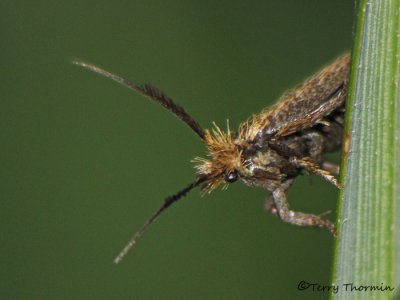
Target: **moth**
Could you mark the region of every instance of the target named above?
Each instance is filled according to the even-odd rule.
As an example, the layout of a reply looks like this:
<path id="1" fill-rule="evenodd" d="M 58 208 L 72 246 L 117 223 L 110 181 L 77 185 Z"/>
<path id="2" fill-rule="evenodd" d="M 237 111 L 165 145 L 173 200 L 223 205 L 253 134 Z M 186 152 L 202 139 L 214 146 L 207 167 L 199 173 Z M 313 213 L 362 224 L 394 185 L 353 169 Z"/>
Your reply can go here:
<path id="1" fill-rule="evenodd" d="M 208 158 L 195 157 L 194 161 L 197 174 L 193 182 L 175 194 L 166 198 L 163 204 L 132 237 L 113 262 L 119 263 L 137 242 L 148 226 L 154 222 L 164 210 L 183 197 L 194 188 L 200 186 L 203 193 L 209 193 L 219 186 L 233 183 L 241 179 L 247 186 L 262 188 L 272 193 L 266 199 L 266 208 L 285 222 L 300 226 L 310 226 L 325 227 L 335 236 L 335 228 L 332 222 L 317 215 L 290 210 L 287 198 L 288 191 L 297 177 L 305 173 L 310 173 L 321 177 L 340 189 L 341 187 L 335 176 L 339 171 L 339 166 L 324 160 L 323 155 L 340 149 L 342 141 L 351 54 L 345 53 L 313 76 L 292 90 L 284 94 L 276 104 L 252 116 L 240 125 L 236 132 L 231 132 L 228 125 L 226 132 L 215 124 L 211 130 L 204 129 L 180 106 L 164 93 L 150 84 L 138 85 L 133 82 L 94 65 L 81 61 L 74 61 L 73 63 L 117 82 L 155 101 L 171 112 L 187 125 L 201 138 L 208 150 Z"/>

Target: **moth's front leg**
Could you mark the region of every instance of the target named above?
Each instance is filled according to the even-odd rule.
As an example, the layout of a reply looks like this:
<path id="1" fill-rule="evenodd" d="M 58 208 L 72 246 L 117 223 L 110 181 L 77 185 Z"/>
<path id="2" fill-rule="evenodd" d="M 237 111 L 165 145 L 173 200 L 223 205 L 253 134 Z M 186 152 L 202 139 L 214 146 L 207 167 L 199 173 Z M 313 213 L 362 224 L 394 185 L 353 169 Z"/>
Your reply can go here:
<path id="1" fill-rule="evenodd" d="M 273 191 L 272 195 L 275 206 L 276 211 L 279 217 L 285 222 L 300 226 L 311 226 L 324 227 L 328 228 L 333 235 L 336 236 L 336 232 L 333 223 L 328 220 L 323 219 L 316 215 L 293 211 L 289 209 L 289 205 L 287 199 L 287 194 L 288 190 L 294 181 L 294 178 L 286 181 L 282 183 L 283 184 Z M 270 211 L 273 212 L 273 210 Z"/>

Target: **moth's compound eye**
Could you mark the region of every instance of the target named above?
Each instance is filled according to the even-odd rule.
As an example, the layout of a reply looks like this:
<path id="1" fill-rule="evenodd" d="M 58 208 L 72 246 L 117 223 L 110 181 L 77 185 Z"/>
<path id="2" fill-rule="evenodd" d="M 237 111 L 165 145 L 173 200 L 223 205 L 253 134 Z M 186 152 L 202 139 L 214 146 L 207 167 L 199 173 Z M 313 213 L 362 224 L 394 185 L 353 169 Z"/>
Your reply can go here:
<path id="1" fill-rule="evenodd" d="M 232 171 L 234 172 L 231 172 L 225 175 L 225 181 L 230 182 L 228 183 L 232 183 L 238 180 L 239 177 L 237 172 L 236 171 Z"/>

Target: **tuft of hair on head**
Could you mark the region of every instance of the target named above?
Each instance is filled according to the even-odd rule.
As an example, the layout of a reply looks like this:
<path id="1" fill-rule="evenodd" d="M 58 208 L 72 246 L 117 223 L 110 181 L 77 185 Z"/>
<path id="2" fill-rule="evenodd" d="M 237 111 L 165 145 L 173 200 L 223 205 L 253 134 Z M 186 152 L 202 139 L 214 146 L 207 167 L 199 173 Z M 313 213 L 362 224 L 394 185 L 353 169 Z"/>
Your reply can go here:
<path id="1" fill-rule="evenodd" d="M 190 127 L 203 141 L 205 137 L 205 133 L 201 126 L 180 106 L 176 104 L 173 100 L 160 90 L 150 84 L 138 85 L 131 81 L 108 71 L 90 63 L 85 62 L 80 60 L 72 60 L 72 63 L 78 66 L 82 67 L 112 80 L 153 100 L 160 104 L 165 108 L 171 112 Z"/>
<path id="2" fill-rule="evenodd" d="M 123 258 L 127 255 L 132 248 L 138 241 L 148 227 L 150 225 L 155 222 L 163 211 L 183 197 L 194 188 L 203 183 L 208 179 L 206 176 L 198 176 L 196 180 L 180 191 L 173 195 L 166 198 L 163 205 L 146 221 L 138 231 L 134 234 L 126 245 L 114 259 L 114 263 L 117 264 L 121 262 Z"/>
<path id="3" fill-rule="evenodd" d="M 207 175 L 209 179 L 205 183 L 202 188 L 202 192 L 207 192 L 209 193 L 221 184 L 225 183 L 224 175 L 231 172 L 243 170 L 244 164 L 242 157 L 242 152 L 235 143 L 234 138 L 229 127 L 229 122 L 227 119 L 227 132 L 222 131 L 214 122 L 211 132 L 208 130 L 205 131 L 205 136 L 204 140 L 208 148 L 210 159 L 200 157 L 196 157 L 193 161 L 196 165 L 195 166 L 199 175 Z"/>

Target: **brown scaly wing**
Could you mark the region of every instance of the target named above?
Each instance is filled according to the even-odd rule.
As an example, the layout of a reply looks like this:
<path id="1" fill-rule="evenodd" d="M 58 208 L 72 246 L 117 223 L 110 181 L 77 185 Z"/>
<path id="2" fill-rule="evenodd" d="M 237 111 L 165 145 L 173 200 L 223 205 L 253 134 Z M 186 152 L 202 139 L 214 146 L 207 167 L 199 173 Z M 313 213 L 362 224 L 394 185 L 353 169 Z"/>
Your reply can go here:
<path id="1" fill-rule="evenodd" d="M 259 114 L 254 116 L 240 127 L 239 131 L 246 140 L 253 140 L 260 131 L 268 135 L 275 136 L 285 136 L 304 129 L 312 127 L 325 116 L 344 105 L 347 93 L 347 84 L 350 66 L 350 53 L 346 53 L 327 66 L 315 75 L 291 91 L 283 95 L 278 103 L 271 108 L 263 111 Z"/>

